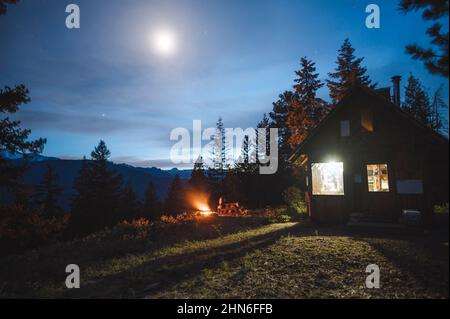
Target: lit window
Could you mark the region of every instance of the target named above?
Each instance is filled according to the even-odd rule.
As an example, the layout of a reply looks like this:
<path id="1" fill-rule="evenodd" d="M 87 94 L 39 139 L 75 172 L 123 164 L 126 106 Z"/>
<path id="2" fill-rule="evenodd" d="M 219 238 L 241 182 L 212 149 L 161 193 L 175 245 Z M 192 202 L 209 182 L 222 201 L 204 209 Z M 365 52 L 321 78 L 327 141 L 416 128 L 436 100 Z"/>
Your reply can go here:
<path id="1" fill-rule="evenodd" d="M 366 130 L 368 132 L 373 132 L 374 128 L 373 127 L 373 114 L 371 110 L 366 108 L 361 110 L 361 124 L 362 128 Z"/>
<path id="2" fill-rule="evenodd" d="M 343 174 L 343 162 L 332 162 L 330 163 L 313 163 L 311 168 L 312 170 L 312 189 L 313 195 L 344 195 Z"/>
<path id="3" fill-rule="evenodd" d="M 340 123 L 341 136 L 344 137 L 350 136 L 350 121 L 348 120 L 342 120 Z"/>
<path id="4" fill-rule="evenodd" d="M 368 187 L 369 192 L 389 192 L 389 188 L 388 169 L 387 164 L 371 164 L 367 165 Z"/>

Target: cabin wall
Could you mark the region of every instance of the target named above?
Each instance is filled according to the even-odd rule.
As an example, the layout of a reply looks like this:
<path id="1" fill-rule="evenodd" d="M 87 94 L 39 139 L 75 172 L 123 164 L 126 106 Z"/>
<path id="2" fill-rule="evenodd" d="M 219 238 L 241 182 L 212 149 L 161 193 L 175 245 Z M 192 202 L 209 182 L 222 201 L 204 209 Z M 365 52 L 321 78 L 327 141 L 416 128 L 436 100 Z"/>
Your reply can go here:
<path id="1" fill-rule="evenodd" d="M 344 163 L 344 195 L 312 195 L 312 182 L 307 187 L 311 219 L 320 222 L 345 222 L 351 213 L 358 213 L 386 220 L 397 221 L 403 209 L 412 209 L 422 211 L 425 222 L 430 223 L 433 203 L 439 197 L 443 200 L 448 199 L 448 146 L 430 143 L 430 138 L 420 129 L 394 111 L 381 107 L 371 100 L 356 96 L 351 102 L 322 127 L 303 150 L 308 159 L 308 171 L 309 181 L 312 181 L 311 164 L 334 161 Z M 389 192 L 368 192 L 367 164 L 387 164 L 388 170 Z M 398 194 L 397 181 L 405 183 L 415 183 L 418 179 L 422 182 L 423 194 Z M 373 131 L 369 132 L 363 127 L 368 125 L 362 122 L 362 112 L 372 114 Z M 350 136 L 341 136 L 341 123 L 344 119 L 350 121 Z"/>

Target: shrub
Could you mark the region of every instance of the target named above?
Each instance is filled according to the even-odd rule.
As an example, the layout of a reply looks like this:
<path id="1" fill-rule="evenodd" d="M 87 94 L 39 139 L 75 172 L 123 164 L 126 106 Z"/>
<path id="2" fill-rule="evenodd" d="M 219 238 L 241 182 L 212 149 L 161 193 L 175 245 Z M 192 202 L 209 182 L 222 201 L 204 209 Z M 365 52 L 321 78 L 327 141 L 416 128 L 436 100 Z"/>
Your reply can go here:
<path id="1" fill-rule="evenodd" d="M 183 223 L 191 221 L 196 220 L 196 218 L 195 214 L 191 213 L 184 213 L 174 216 L 168 215 L 164 215 L 160 217 L 160 221 L 166 223 L 172 224 L 176 224 Z"/>
<path id="2" fill-rule="evenodd" d="M 45 217 L 40 209 L 35 209 L 27 208 L 21 205 L 16 205 L 8 207 L 0 207 L 0 249 L 3 254 L 17 252 L 27 249 L 35 248 L 46 243 L 57 241 L 61 239 L 65 231 L 69 215 L 64 215 L 60 217 Z"/>
<path id="3" fill-rule="evenodd" d="M 285 208 L 287 207 L 280 207 L 276 208 L 267 208 L 265 211 L 263 216 L 268 219 L 273 223 L 281 223 L 288 222 L 292 221 L 292 216 L 289 215 L 288 209 Z"/>
<path id="4" fill-rule="evenodd" d="M 304 200 L 303 195 L 300 189 L 296 187 L 289 187 L 282 194 L 284 202 L 288 205 L 289 211 L 292 212 L 295 217 L 306 217 L 307 211 L 307 209 L 306 204 Z"/>
<path id="5" fill-rule="evenodd" d="M 140 219 L 135 219 L 130 222 L 125 220 L 116 225 L 111 231 L 113 235 L 118 237 L 123 240 L 134 239 L 141 239 L 147 237 L 150 232 L 151 226 L 152 226 L 151 222 L 147 219 L 143 218 L 138 218 Z"/>
<path id="6" fill-rule="evenodd" d="M 437 214 L 448 214 L 449 212 L 449 203 L 444 203 L 446 204 L 439 205 L 435 205 L 434 208 L 434 213 Z"/>

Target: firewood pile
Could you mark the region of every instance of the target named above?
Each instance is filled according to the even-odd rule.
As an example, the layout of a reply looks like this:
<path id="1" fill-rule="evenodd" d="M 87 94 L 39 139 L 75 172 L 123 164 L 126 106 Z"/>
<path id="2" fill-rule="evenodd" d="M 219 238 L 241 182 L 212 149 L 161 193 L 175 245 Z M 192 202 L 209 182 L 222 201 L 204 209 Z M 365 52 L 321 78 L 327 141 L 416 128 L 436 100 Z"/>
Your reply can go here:
<path id="1" fill-rule="evenodd" d="M 219 216 L 225 216 L 238 217 L 247 216 L 248 214 L 248 210 L 241 207 L 240 207 L 238 202 L 234 202 L 232 203 L 224 203 L 219 204 L 217 212 Z"/>

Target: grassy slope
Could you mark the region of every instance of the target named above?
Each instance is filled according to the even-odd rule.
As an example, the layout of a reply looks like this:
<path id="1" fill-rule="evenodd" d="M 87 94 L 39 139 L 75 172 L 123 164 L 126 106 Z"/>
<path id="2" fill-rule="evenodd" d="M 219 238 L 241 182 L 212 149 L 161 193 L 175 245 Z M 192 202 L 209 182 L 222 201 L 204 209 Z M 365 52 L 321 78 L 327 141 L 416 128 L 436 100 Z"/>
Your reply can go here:
<path id="1" fill-rule="evenodd" d="M 209 222 L 199 222 L 185 226 L 176 225 L 164 233 L 165 244 L 160 244 L 161 239 L 141 229 L 119 234 L 107 232 L 68 244 L 56 245 L 25 254 L 0 259 L 0 297 L 63 297 L 200 298 L 311 298 L 353 298 L 388 297 L 392 298 L 411 297 L 448 297 L 448 245 L 429 237 L 402 237 L 382 238 L 350 235 L 340 228 L 320 228 L 317 236 L 314 228 L 291 223 L 265 225 L 258 221 L 235 219 L 220 219 Z M 81 269 L 81 289 L 67 290 L 64 285 L 65 276 L 64 269 L 68 263 L 77 263 Z M 366 266 L 373 263 L 379 264 L 381 271 L 381 289 L 365 289 Z"/>

